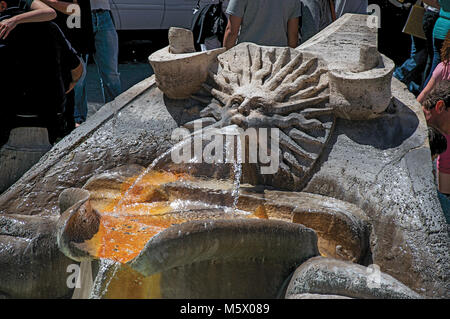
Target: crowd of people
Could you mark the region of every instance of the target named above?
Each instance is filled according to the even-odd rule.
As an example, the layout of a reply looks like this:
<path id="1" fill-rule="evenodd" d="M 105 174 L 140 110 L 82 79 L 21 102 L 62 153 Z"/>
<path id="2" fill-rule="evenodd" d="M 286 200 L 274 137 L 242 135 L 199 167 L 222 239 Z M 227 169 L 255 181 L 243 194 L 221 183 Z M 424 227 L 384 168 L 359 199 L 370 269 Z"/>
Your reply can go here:
<path id="1" fill-rule="evenodd" d="M 51 143 L 71 132 L 75 128 L 87 120 L 86 66 L 90 55 L 96 65 L 100 79 L 104 103 L 112 101 L 121 93 L 121 83 L 118 68 L 118 37 L 113 21 L 109 0 L 0 0 L 0 53 L 1 65 L 0 86 L 2 90 L 2 104 L 7 105 L 6 110 L 0 121 L 0 145 L 5 143 L 12 128 L 19 126 L 47 126 Z"/>
<path id="2" fill-rule="evenodd" d="M 66 134 L 85 121 L 87 116 L 86 65 L 90 56 L 95 62 L 100 76 L 104 103 L 111 101 L 122 92 L 118 68 L 118 36 L 113 22 L 109 0 L 0 0 L 0 57 L 1 65 L 0 84 L 2 105 L 7 105 L 0 121 L 4 132 L 14 124 L 26 122 L 35 115 L 40 125 L 46 126 L 53 141 L 59 136 Z M 439 196 L 448 200 L 450 193 L 450 148 L 445 147 L 450 143 L 450 0 L 387 0 L 370 1 L 382 8 L 381 15 L 382 23 L 379 32 L 379 51 L 391 57 L 397 65 L 393 76 L 404 83 L 422 105 L 428 124 L 434 130 L 430 137 L 433 146 L 440 140 L 446 146 L 433 148 L 439 155 L 437 162 Z M 220 35 L 219 45 L 229 49 L 241 42 L 252 42 L 260 45 L 296 47 L 309 39 L 346 13 L 368 14 L 368 0 L 282 0 L 228 0 L 219 2 L 225 10 L 219 15 L 223 26 L 215 29 Z M 393 4 L 401 17 L 406 19 L 412 6 L 422 6 L 424 11 L 422 25 L 424 37 L 410 36 L 411 45 L 408 58 L 400 63 L 401 56 L 394 53 L 406 49 L 400 39 L 406 37 L 396 23 L 403 25 L 406 21 L 394 18 Z M 81 13 L 78 27 L 71 27 L 67 20 L 73 12 L 74 3 L 78 6 Z M 386 34 L 393 34 L 391 42 L 387 41 Z M 392 22 L 388 27 L 385 21 Z"/>

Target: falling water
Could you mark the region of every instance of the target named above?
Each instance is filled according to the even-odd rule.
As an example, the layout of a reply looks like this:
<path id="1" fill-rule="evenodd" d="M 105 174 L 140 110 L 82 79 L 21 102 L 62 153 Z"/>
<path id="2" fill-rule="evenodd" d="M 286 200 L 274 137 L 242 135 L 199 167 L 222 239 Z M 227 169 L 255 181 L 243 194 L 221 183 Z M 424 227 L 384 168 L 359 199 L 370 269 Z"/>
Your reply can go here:
<path id="1" fill-rule="evenodd" d="M 163 153 L 159 156 L 144 170 L 127 190 L 124 195 L 119 201 L 115 207 L 113 212 L 117 212 L 118 207 L 120 207 L 125 199 L 128 198 L 129 193 L 132 191 L 135 186 L 141 182 L 144 177 L 145 176 L 162 160 L 178 148 L 180 148 L 187 144 L 189 142 L 191 142 L 191 136 L 187 138 L 171 147 L 170 149 Z"/>
<path id="2" fill-rule="evenodd" d="M 233 155 L 233 167 L 234 173 L 233 178 L 234 176 L 232 195 L 233 201 L 232 208 L 234 214 L 236 211 L 239 198 L 240 181 L 242 174 L 242 148 L 241 137 L 235 126 L 233 126 L 233 134 L 236 138 L 236 159 Z M 229 145 L 226 146 L 229 147 Z"/>
<path id="3" fill-rule="evenodd" d="M 116 274 L 120 266 L 120 263 L 114 261 L 109 259 L 100 259 L 100 263 L 99 270 L 94 283 L 94 286 L 91 292 L 90 299 L 102 299 L 105 295 L 112 280 Z M 109 273 L 109 277 L 105 284 L 102 288 L 102 283 Z"/>
<path id="4" fill-rule="evenodd" d="M 231 192 L 233 201 L 231 209 L 234 213 L 236 210 L 239 197 L 240 181 L 242 174 L 242 148 L 239 129 L 238 131 L 236 125 L 232 125 L 219 130 L 215 129 L 220 134 L 224 136 L 229 135 L 236 137 L 236 157 L 232 153 L 233 177 L 233 188 Z M 117 213 L 119 208 L 128 197 L 131 191 L 141 182 L 143 178 L 171 153 L 183 147 L 188 143 L 192 144 L 197 134 L 202 134 L 202 131 L 195 131 L 185 138 L 160 155 L 144 170 L 127 190 L 124 195 L 119 201 L 115 207 L 113 212 Z M 225 151 L 229 153 L 232 148 L 234 151 L 234 139 L 232 145 L 225 143 Z M 196 157 L 203 154 L 196 154 L 195 153 L 190 162 L 195 163 L 202 159 Z M 214 165 L 223 165 L 223 163 L 214 163 Z M 231 156 L 227 156 L 228 159 Z"/>

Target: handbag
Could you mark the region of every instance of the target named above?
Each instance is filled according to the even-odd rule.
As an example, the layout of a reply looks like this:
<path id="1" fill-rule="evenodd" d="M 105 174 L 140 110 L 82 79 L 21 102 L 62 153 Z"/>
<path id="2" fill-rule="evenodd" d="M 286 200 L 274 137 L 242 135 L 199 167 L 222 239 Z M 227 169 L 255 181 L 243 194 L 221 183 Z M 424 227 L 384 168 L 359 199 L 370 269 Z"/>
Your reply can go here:
<path id="1" fill-rule="evenodd" d="M 421 0 L 418 0 L 417 3 L 412 6 L 407 20 L 405 25 L 403 29 L 403 33 L 405 33 L 421 39 L 427 39 L 423 29 L 423 19 L 425 11 L 425 8 L 421 6 Z"/>

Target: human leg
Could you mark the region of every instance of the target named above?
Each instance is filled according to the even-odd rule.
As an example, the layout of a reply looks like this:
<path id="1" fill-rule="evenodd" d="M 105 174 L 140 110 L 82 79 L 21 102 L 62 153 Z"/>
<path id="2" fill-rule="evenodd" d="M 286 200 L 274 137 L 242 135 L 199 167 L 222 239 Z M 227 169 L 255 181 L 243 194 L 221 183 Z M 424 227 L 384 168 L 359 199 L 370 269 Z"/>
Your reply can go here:
<path id="1" fill-rule="evenodd" d="M 80 124 L 86 120 L 88 111 L 87 102 L 86 78 L 87 72 L 87 67 L 88 55 L 82 56 L 83 71 L 83 75 L 79 80 L 74 88 L 75 101 L 74 110 L 74 117 L 75 123 Z"/>
<path id="2" fill-rule="evenodd" d="M 104 11 L 95 15 L 95 19 L 96 25 L 94 26 L 96 51 L 94 55 L 94 59 L 99 73 L 102 89 L 103 96 L 106 103 L 111 101 L 122 92 L 121 86 L 120 75 L 118 71 L 118 36 L 109 11 Z"/>
<path id="3" fill-rule="evenodd" d="M 431 69 L 434 52 L 433 47 L 433 31 L 435 23 L 439 16 L 439 13 L 427 10 L 424 14 L 423 23 L 423 28 L 426 38 L 427 61 L 423 74 L 421 92 L 425 86 L 426 80 Z"/>
<path id="4" fill-rule="evenodd" d="M 433 58 L 431 68 L 427 78 L 424 85 L 426 86 L 426 85 L 429 81 L 431 78 L 434 71 L 437 66 L 441 61 L 441 52 L 440 52 L 443 45 L 444 40 L 434 38 L 433 41 Z"/>
<path id="5" fill-rule="evenodd" d="M 411 53 L 409 58 L 400 66 L 395 69 L 393 76 L 395 77 L 408 86 L 409 90 L 415 94 L 420 93 L 419 89 L 421 83 L 422 73 L 425 67 L 427 61 L 427 57 L 426 44 L 424 40 L 411 36 Z"/>

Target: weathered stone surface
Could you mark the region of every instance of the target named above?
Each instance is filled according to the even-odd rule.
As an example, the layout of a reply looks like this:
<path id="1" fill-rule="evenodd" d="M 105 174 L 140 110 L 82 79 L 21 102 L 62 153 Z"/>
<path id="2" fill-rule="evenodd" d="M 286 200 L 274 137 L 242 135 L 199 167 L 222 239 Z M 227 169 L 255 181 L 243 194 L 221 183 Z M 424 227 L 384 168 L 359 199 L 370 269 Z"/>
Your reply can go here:
<path id="1" fill-rule="evenodd" d="M 449 240 L 446 222 L 436 194 L 436 186 L 433 179 L 426 124 L 421 107 L 403 84 L 393 78 L 392 87 L 395 102 L 382 117 L 369 121 L 356 121 L 338 120 L 335 135 L 318 170 L 306 187 L 305 191 L 340 199 L 354 204 L 365 211 L 373 228 L 371 239 L 372 263 L 379 265 L 382 270 L 423 295 L 447 297 L 449 292 L 450 257 Z"/>
<path id="2" fill-rule="evenodd" d="M 302 224 L 310 228 L 315 230 L 319 238 L 319 248 L 321 255 L 334 258 L 365 264 L 370 261 L 370 249 L 369 236 L 371 231 L 369 222 L 367 217 L 363 211 L 357 207 L 348 203 L 329 198 L 323 197 L 313 194 L 304 193 L 304 195 L 298 197 L 298 199 L 302 198 L 303 203 L 296 206 L 292 215 L 292 222 Z M 282 203 L 282 198 L 277 200 Z M 294 203 L 298 201 L 294 200 Z"/>
<path id="3" fill-rule="evenodd" d="M 221 48 L 203 52 L 196 52 L 192 50 L 193 45 L 193 37 L 191 31 L 177 28 L 171 28 L 169 32 L 169 37 L 170 45 L 150 55 L 149 60 L 155 74 L 157 86 L 170 98 L 175 99 L 183 99 L 190 98 L 190 96 L 200 90 L 202 83 L 207 79 L 209 67 L 216 62 L 217 56 L 225 51 L 225 48 Z"/>
<path id="4" fill-rule="evenodd" d="M 69 189 L 62 192 L 60 198 L 61 217 L 58 224 L 58 241 L 63 252 L 75 260 L 80 261 L 90 255 L 79 251 L 79 245 L 84 241 L 92 238 L 98 230 L 97 212 L 111 212 L 113 206 L 118 207 L 118 202 L 127 203 L 117 211 L 126 210 L 127 205 L 133 205 L 139 199 L 139 203 L 166 202 L 175 199 L 186 203 L 182 210 L 167 211 L 164 216 L 171 219 L 171 224 L 179 224 L 189 220 L 205 220 L 251 218 L 260 218 L 290 222 L 304 225 L 316 231 L 319 237 L 319 250 L 322 255 L 358 262 L 365 262 L 369 253 L 369 226 L 365 214 L 357 207 L 348 203 L 314 194 L 272 191 L 251 191 L 251 186 L 242 185 L 237 202 L 238 211 L 232 214 L 217 207 L 232 207 L 235 200 L 233 196 L 233 182 L 213 179 L 192 179 L 192 174 L 188 179 L 159 185 L 158 188 L 144 193 L 144 197 L 136 197 L 144 187 L 138 183 L 130 188 L 136 179 L 146 179 L 144 168 L 137 165 L 129 165 L 108 171 L 91 178 L 82 189 Z M 84 220 L 97 221 L 94 223 L 85 223 Z M 193 203 L 202 203 L 202 206 L 197 206 Z M 186 174 L 193 173 L 190 169 Z M 134 197 L 134 202 L 129 201 Z M 123 195 L 127 193 L 134 195 Z"/>
<path id="5" fill-rule="evenodd" d="M 328 62 L 330 85 L 330 102 L 336 110 L 336 116 L 348 119 L 356 120 L 376 118 L 389 106 L 391 97 L 391 88 L 390 83 L 395 65 L 391 60 L 377 51 L 377 28 L 372 27 L 367 23 L 368 15 L 346 14 L 321 32 L 297 48 L 300 51 L 313 52 L 322 56 Z"/>
<path id="6" fill-rule="evenodd" d="M 44 217 L 17 215 L 0 215 L 0 294 L 8 298 L 69 298 L 73 290 L 67 286 L 68 266 L 77 263 L 63 255 L 57 246 L 55 233 L 57 217 Z"/>
<path id="7" fill-rule="evenodd" d="M 370 47 L 362 47 L 360 57 L 363 62 L 372 59 L 378 59 L 377 64 L 366 69 L 367 66 L 362 63 L 354 70 L 348 70 L 336 69 L 330 70 L 330 102 L 336 110 L 336 116 L 347 119 L 356 120 L 365 120 L 378 117 L 387 109 L 391 102 L 391 82 L 392 76 L 395 66 L 391 60 L 381 55 L 377 52 L 371 52 Z"/>
<path id="8" fill-rule="evenodd" d="M 301 225 L 284 222 L 253 219 L 249 220 L 217 220 L 193 221 L 174 226 L 159 234 L 150 240 L 141 254 L 128 264 L 146 277 L 160 273 L 159 293 L 164 298 L 275 298 L 294 265 L 298 265 L 311 256 L 318 255 L 316 235 L 313 231 Z"/>
<path id="9" fill-rule="evenodd" d="M 0 195 L 0 213 L 5 214 L 12 213 L 16 214 L 35 215 L 40 214 L 58 216 L 59 212 L 58 199 L 61 192 L 67 188 L 76 187 L 81 188 L 91 176 L 122 165 L 132 163 L 147 166 L 159 155 L 172 145 L 171 136 L 173 129 L 177 127 L 177 121 L 188 121 L 191 117 L 182 107 L 192 105 L 192 102 L 184 101 L 175 102 L 169 101 L 164 102 L 164 98 L 159 90 L 150 90 L 155 88 L 154 77 L 150 77 L 122 94 L 114 101 L 104 106 L 85 123 L 57 144 L 29 171 L 14 185 L 9 188 L 6 192 Z"/>
<path id="10" fill-rule="evenodd" d="M 377 47 L 377 35 L 378 29 L 375 27 L 370 27 L 367 23 L 368 16 L 356 14 L 346 14 L 310 39 L 296 48 L 297 50 L 320 54 L 329 64 L 329 69 L 344 69 L 353 70 L 359 66 L 361 61 L 361 47 Z"/>
<path id="11" fill-rule="evenodd" d="M 286 297 L 291 299 L 290 295 L 307 294 L 321 294 L 345 296 L 350 298 L 377 299 L 417 299 L 423 297 L 392 277 L 384 273 L 376 271 L 376 268 L 365 267 L 357 264 L 328 258 L 316 257 L 309 260 L 304 263 L 296 270 L 286 291 Z"/>
<path id="12" fill-rule="evenodd" d="M 200 113 L 201 119 L 186 124 L 185 127 L 195 131 L 199 129 L 207 130 L 211 128 L 221 129 L 233 125 L 249 134 L 249 141 L 242 140 L 243 149 L 248 150 L 258 142 L 253 141 L 252 131 L 257 138 L 261 138 L 261 129 L 271 128 L 263 142 L 271 145 L 266 148 L 277 163 L 271 162 L 269 167 L 251 158 L 244 158 L 243 182 L 273 186 L 277 188 L 290 189 L 299 189 L 308 177 L 330 136 L 334 125 L 334 109 L 327 104 L 329 100 L 328 70 L 325 62 L 318 55 L 300 52 L 289 48 L 264 47 L 249 43 L 241 43 L 218 57 L 219 66 L 211 70 L 209 81 L 203 85 L 205 91 L 213 97 L 205 100 L 205 107 Z"/>
<path id="13" fill-rule="evenodd" d="M 91 176 L 123 164 L 134 163 L 146 166 L 159 154 L 172 145 L 170 137 L 173 129 L 177 126 L 177 121 L 186 122 L 192 119 L 192 115 L 184 111 L 184 107 L 193 103 L 186 101 L 175 102 L 166 99 L 166 105 L 160 91 L 151 91 L 155 79 L 151 77 L 125 92 L 114 101 L 106 105 L 85 123 L 56 145 L 29 171 L 18 181 L 0 196 L 0 216 L 5 222 L 0 225 L 0 234 L 2 238 L 1 271 L 0 292 L 11 298 L 57 298 L 70 295 L 70 290 L 66 287 L 67 265 L 75 262 L 67 258 L 58 248 L 56 240 L 56 225 L 59 214 L 58 198 L 63 190 L 74 187 L 82 187 Z M 30 237 L 8 231 L 11 223 L 19 226 L 31 233 Z"/>
<path id="14" fill-rule="evenodd" d="M 195 51 L 194 40 L 192 31 L 186 29 L 170 27 L 168 34 L 169 46 L 169 51 L 171 54 L 194 53 Z"/>
<path id="15" fill-rule="evenodd" d="M 162 233 L 147 245 L 146 251 L 129 264 L 121 264 L 103 260 L 99 273 L 94 282 L 91 298 L 276 298 L 285 280 L 292 271 L 292 265 L 301 263 L 308 254 L 317 255 L 316 240 L 313 232 L 300 225 L 294 225 L 289 223 L 254 220 L 243 223 L 230 220 L 221 220 L 217 221 L 196 221 L 173 227 Z M 149 266 L 157 267 L 150 270 Z M 239 233 L 234 231 L 240 229 Z M 152 249 L 156 250 L 154 255 Z"/>
<path id="16" fill-rule="evenodd" d="M 436 190 L 431 171 L 430 152 L 428 146 L 426 125 L 420 106 L 403 85 L 393 78 L 391 86 L 393 101 L 384 112 L 376 111 L 378 119 L 356 121 L 340 118 L 335 121 L 334 131 L 328 136 L 326 144 L 303 183 L 296 188 L 289 188 L 293 185 L 286 182 L 286 189 L 334 198 L 353 205 L 367 216 L 364 224 L 371 224 L 370 245 L 365 258 L 359 262 L 366 264 L 376 264 L 386 273 L 423 295 L 446 298 L 449 294 L 450 255 L 447 226 L 436 195 Z M 194 99 L 173 101 L 153 85 L 152 77 L 124 94 L 113 103 L 106 106 L 89 121 L 60 143 L 17 183 L 0 197 L 0 211 L 5 219 L 8 214 L 37 215 L 42 221 L 29 224 L 36 231 L 49 215 L 52 219 L 59 214 L 57 200 L 62 190 L 72 187 L 82 187 L 90 177 L 122 164 L 135 163 L 146 167 L 160 154 L 166 151 L 173 144 L 170 138 L 173 129 L 201 117 L 203 104 Z M 370 48 L 376 46 L 376 29 L 366 28 L 366 19 L 359 16 L 351 16 L 337 22 L 296 50 L 314 55 L 320 53 L 330 69 L 364 70 L 364 51 L 360 50 L 362 43 Z M 0 282 L 0 294 L 14 297 L 29 296 L 27 289 L 8 290 L 11 282 L 21 282 L 23 287 L 29 286 L 31 279 L 26 277 L 23 282 L 13 278 L 20 278 L 20 258 L 4 258 L 4 268 L 10 270 Z M 30 264 L 41 261 L 46 252 L 29 252 L 20 235 L 7 236 L 7 247 L 15 247 L 9 255 L 19 256 L 24 255 L 30 257 Z M 350 226 L 349 237 L 360 233 L 359 222 L 355 223 L 351 215 L 338 213 L 333 221 L 341 221 Z M 277 205 L 267 205 L 265 214 L 275 216 L 292 216 L 293 209 Z M 195 269 L 205 269 L 207 260 L 184 270 L 194 277 Z M 57 273 L 62 274 L 65 269 L 53 254 L 47 262 L 60 265 Z M 156 285 L 161 278 L 159 274 L 153 274 L 151 285 Z M 52 296 L 51 288 L 47 287 L 40 295 Z M 296 202 L 293 198 L 300 195 L 293 194 L 281 200 Z M 246 195 L 246 201 L 256 204 L 259 200 Z M 51 235 L 53 226 L 40 233 Z M 374 65 L 375 58 L 366 65 Z M 176 274 L 170 274 L 169 278 L 176 278 Z"/>
<path id="17" fill-rule="evenodd" d="M 57 241 L 59 249 L 67 256 L 74 260 L 79 262 L 92 259 L 90 255 L 78 246 L 80 244 L 90 239 L 98 232 L 100 225 L 100 217 L 98 213 L 92 209 L 89 199 L 90 197 L 90 192 L 77 189 L 69 189 L 60 194 L 64 197 L 68 197 L 73 201 L 72 205 L 64 203 L 65 204 L 60 206 L 69 206 L 69 208 L 64 212 L 58 220 L 57 229 Z"/>

